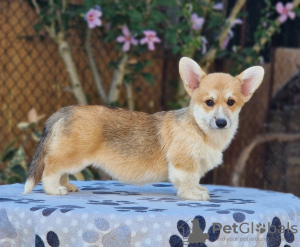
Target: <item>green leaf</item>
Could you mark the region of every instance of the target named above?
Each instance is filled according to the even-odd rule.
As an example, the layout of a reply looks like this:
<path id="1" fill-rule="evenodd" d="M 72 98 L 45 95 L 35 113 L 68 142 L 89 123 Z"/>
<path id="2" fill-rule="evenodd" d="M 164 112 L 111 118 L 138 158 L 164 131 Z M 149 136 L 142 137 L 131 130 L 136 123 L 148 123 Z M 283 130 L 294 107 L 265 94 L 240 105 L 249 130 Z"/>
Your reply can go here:
<path id="1" fill-rule="evenodd" d="M 76 181 L 77 179 L 74 175 L 70 174 L 69 177 L 70 180 L 72 181 Z"/>
<path id="2" fill-rule="evenodd" d="M 228 51 L 225 50 L 223 51 L 218 52 L 216 58 L 219 59 L 225 57 L 227 54 L 228 56 Z"/>
<path id="3" fill-rule="evenodd" d="M 154 75 L 150 73 L 142 73 L 142 75 L 147 83 L 149 83 L 153 88 L 154 84 Z"/>
<path id="4" fill-rule="evenodd" d="M 127 73 L 124 77 L 124 83 L 129 84 L 135 81 L 136 78 L 132 75 L 128 74 Z"/>
<path id="5" fill-rule="evenodd" d="M 145 67 L 148 67 L 152 65 L 152 60 L 146 60 L 145 63 Z"/>
<path id="6" fill-rule="evenodd" d="M 22 178 L 18 175 L 12 175 L 14 176 L 10 176 L 7 181 L 8 184 L 20 183 L 24 182 Z"/>
<path id="7" fill-rule="evenodd" d="M 42 22 L 41 24 L 40 22 L 34 25 L 34 27 L 35 31 L 38 32 L 43 28 Z"/>
<path id="8" fill-rule="evenodd" d="M 137 72 L 141 71 L 144 67 L 144 64 L 142 62 L 138 61 L 134 66 L 134 70 Z"/>
<path id="9" fill-rule="evenodd" d="M 27 129 L 28 127 L 29 129 L 30 123 L 28 122 L 21 122 L 17 124 L 17 126 L 21 131 L 22 129 L 22 131 Z"/>
<path id="10" fill-rule="evenodd" d="M 0 173 L 1 182 L 2 181 L 6 181 L 8 178 L 8 174 L 4 171 Z"/>
<path id="11" fill-rule="evenodd" d="M 35 130 L 35 131 L 31 133 L 31 135 L 34 141 L 35 140 L 37 142 L 40 140 L 41 136 L 41 131 L 39 130 Z"/>
<path id="12" fill-rule="evenodd" d="M 12 160 L 16 153 L 18 149 L 16 148 L 9 150 L 3 158 L 4 159 L 0 159 L 0 161 L 5 162 Z"/>
<path id="13" fill-rule="evenodd" d="M 12 172 L 22 179 L 22 181 L 25 181 L 26 179 L 27 173 L 23 167 L 19 165 L 18 166 L 14 166 L 14 167 L 10 169 L 11 171 Z"/>
<path id="14" fill-rule="evenodd" d="M 108 67 L 111 68 L 111 67 L 115 69 L 119 68 L 118 67 L 118 62 L 112 61 L 108 64 Z"/>
<path id="15" fill-rule="evenodd" d="M 90 168 L 87 168 L 81 171 L 81 172 L 85 180 L 92 180 L 94 177 L 93 173 L 91 172 Z"/>
<path id="16" fill-rule="evenodd" d="M 2 162 L 7 158 L 5 158 L 8 154 L 9 153 L 13 150 L 15 150 L 15 148 L 13 148 L 14 144 L 20 139 L 18 138 L 16 138 L 8 144 L 0 154 L 0 162 Z"/>

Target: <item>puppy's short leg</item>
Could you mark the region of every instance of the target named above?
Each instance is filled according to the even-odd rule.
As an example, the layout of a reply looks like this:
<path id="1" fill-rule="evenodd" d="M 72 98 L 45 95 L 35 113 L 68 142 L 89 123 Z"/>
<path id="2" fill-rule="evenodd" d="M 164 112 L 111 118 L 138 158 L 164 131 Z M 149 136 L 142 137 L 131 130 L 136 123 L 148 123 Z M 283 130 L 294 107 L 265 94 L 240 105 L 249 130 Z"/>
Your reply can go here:
<path id="1" fill-rule="evenodd" d="M 210 200 L 209 191 L 204 187 L 199 185 L 200 177 L 200 173 L 197 168 L 193 169 L 183 169 L 185 168 L 179 165 L 174 165 L 171 163 L 169 163 L 169 176 L 170 180 L 178 190 L 177 194 L 179 198 L 187 200 L 198 200 L 205 201 Z"/>
<path id="2" fill-rule="evenodd" d="M 67 195 L 68 193 L 68 191 L 66 187 L 61 185 L 60 182 L 62 174 L 64 174 L 61 170 L 60 171 L 56 165 L 48 161 L 50 160 L 46 158 L 45 161 L 45 168 L 43 174 L 42 182 L 43 184 L 43 188 L 45 193 L 51 195 Z"/>
<path id="3" fill-rule="evenodd" d="M 55 173 L 48 175 L 44 175 L 42 181 L 43 179 L 43 188 L 46 194 L 53 195 L 67 195 L 68 193 L 68 191 L 66 187 L 65 186 L 61 186 L 60 182 L 61 174 L 57 173 Z"/>
<path id="4" fill-rule="evenodd" d="M 61 185 L 66 187 L 69 192 L 77 192 L 78 190 L 78 188 L 73 184 L 69 183 L 69 175 L 67 174 L 65 174 L 61 176 L 60 183 Z"/>

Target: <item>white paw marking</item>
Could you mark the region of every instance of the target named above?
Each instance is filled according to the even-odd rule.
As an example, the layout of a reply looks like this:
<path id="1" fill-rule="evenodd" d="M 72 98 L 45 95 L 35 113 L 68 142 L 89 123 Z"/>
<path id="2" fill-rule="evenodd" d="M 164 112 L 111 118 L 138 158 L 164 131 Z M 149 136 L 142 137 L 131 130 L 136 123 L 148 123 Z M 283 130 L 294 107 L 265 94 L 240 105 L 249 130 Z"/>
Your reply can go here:
<path id="1" fill-rule="evenodd" d="M 201 190 L 198 188 L 193 188 L 195 189 L 184 190 L 178 191 L 178 197 L 182 198 L 181 199 L 197 201 L 206 201 L 210 200 L 210 196 L 208 192 L 206 191 Z"/>
<path id="2" fill-rule="evenodd" d="M 67 195 L 68 193 L 68 191 L 66 187 L 65 186 L 61 186 L 57 188 L 57 194 L 55 195 Z"/>

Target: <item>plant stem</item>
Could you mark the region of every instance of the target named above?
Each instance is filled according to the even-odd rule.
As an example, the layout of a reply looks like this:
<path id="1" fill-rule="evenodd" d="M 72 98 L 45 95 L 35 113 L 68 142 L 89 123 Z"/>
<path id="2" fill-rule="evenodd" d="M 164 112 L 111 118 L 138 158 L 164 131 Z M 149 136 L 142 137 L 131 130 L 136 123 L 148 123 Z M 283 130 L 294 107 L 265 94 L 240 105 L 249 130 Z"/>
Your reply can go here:
<path id="1" fill-rule="evenodd" d="M 231 12 L 229 17 L 227 18 L 226 23 L 223 28 L 217 40 L 219 40 L 219 48 L 222 45 L 228 34 L 230 29 L 230 25 L 236 18 L 236 17 L 241 10 L 244 5 L 247 1 L 248 0 L 238 0 L 234 6 Z M 199 63 L 203 69 L 204 71 L 208 71 L 209 68 L 215 59 L 217 52 L 218 48 L 214 47 L 212 47 L 200 61 Z"/>
<path id="2" fill-rule="evenodd" d="M 300 134 L 298 133 L 294 134 L 276 133 L 272 133 L 270 134 L 258 135 L 243 149 L 238 158 L 234 166 L 234 168 L 231 180 L 231 184 L 235 186 L 239 186 L 240 178 L 245 168 L 246 164 L 247 161 L 253 149 L 258 145 L 264 143 L 273 141 L 284 142 L 288 142 L 295 141 L 299 139 L 300 139 Z"/>
<path id="3" fill-rule="evenodd" d="M 72 86 L 72 90 L 73 94 L 76 99 L 78 104 L 83 105 L 87 105 L 88 103 L 81 84 L 75 64 L 72 56 L 71 51 L 69 44 L 66 40 L 62 39 L 64 40 L 57 40 L 58 48 L 59 53 L 63 60 L 66 67 L 66 69 L 69 75 Z"/>
<path id="4" fill-rule="evenodd" d="M 89 64 L 91 69 L 95 84 L 96 84 L 97 90 L 99 95 L 101 99 L 103 104 L 106 104 L 107 102 L 107 95 L 103 86 L 103 85 L 99 71 L 97 67 L 93 56 L 91 42 L 92 30 L 88 28 L 86 32 L 85 47 L 88 59 Z"/>
<path id="5" fill-rule="evenodd" d="M 133 92 L 132 83 L 124 83 L 126 91 L 127 98 L 128 108 L 130 110 L 134 110 L 135 105 L 134 104 L 134 96 Z"/>
<path id="6" fill-rule="evenodd" d="M 122 58 L 118 66 L 119 67 L 115 69 L 114 72 L 113 78 L 111 83 L 110 88 L 108 99 L 108 103 L 110 104 L 115 102 L 118 101 L 120 93 L 121 87 L 125 74 L 126 67 L 128 62 L 128 57 L 127 53 L 124 53 Z"/>
<path id="7" fill-rule="evenodd" d="M 65 33 L 62 25 L 61 14 L 60 10 L 56 10 L 57 19 L 60 22 L 59 25 L 60 30 L 56 32 L 55 19 L 51 17 L 51 25 L 48 27 L 45 23 L 43 24 L 51 39 L 56 43 L 58 47 L 58 51 L 63 60 L 71 82 L 72 86 L 72 92 L 78 104 L 87 105 L 88 103 L 80 81 L 74 60 L 73 59 L 70 46 L 65 37 Z M 31 0 L 36 12 L 40 16 L 41 14 L 41 10 L 39 5 L 36 0 Z M 54 8 L 54 0 L 49 0 L 49 5 Z M 65 0 L 63 3 L 63 8 L 65 8 L 67 3 Z"/>

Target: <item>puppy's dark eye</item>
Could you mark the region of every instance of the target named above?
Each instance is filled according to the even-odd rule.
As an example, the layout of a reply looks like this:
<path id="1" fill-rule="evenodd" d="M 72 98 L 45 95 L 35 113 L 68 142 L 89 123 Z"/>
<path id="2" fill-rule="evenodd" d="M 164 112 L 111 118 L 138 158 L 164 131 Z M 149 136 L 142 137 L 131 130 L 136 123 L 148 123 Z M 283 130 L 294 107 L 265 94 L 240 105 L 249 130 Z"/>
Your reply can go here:
<path id="1" fill-rule="evenodd" d="M 208 100 L 205 102 L 207 106 L 211 107 L 214 106 L 214 102 L 212 100 Z"/>
<path id="2" fill-rule="evenodd" d="M 233 99 L 229 99 L 227 103 L 229 106 L 233 106 L 235 102 Z"/>

